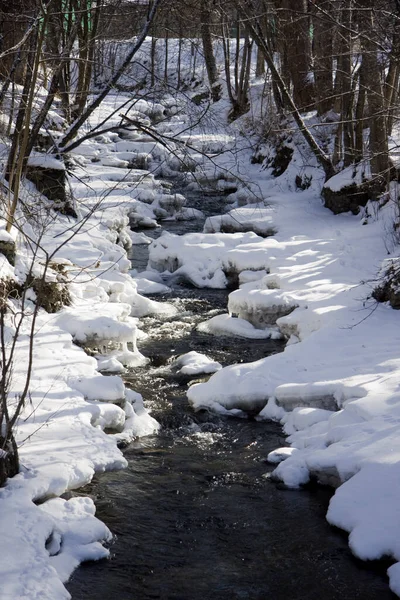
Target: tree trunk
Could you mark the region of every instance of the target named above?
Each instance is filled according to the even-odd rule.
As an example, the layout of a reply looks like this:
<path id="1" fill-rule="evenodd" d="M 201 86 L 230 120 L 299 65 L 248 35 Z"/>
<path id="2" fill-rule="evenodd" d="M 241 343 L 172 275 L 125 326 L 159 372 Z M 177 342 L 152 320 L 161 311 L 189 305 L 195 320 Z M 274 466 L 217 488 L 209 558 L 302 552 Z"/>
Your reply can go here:
<path id="1" fill-rule="evenodd" d="M 364 155 L 364 128 L 365 122 L 364 118 L 365 114 L 366 94 L 365 77 L 364 75 L 365 66 L 362 62 L 359 72 L 358 94 L 355 112 L 355 144 L 354 157 L 356 163 L 361 161 Z"/>
<path id="2" fill-rule="evenodd" d="M 352 24 L 351 19 L 352 2 L 350 1 L 344 9 L 341 22 L 343 26 L 340 31 L 341 41 L 341 52 L 339 66 L 342 73 L 342 77 L 341 81 L 342 85 L 341 94 L 341 120 L 343 124 L 343 163 L 344 167 L 350 166 L 354 159 L 354 147 L 353 132 L 352 109 L 353 102 L 352 81 L 352 68 L 351 64 L 352 50 L 351 28 Z"/>
<path id="3" fill-rule="evenodd" d="M 387 181 L 390 171 L 387 131 L 386 126 L 386 117 L 384 107 L 384 98 L 382 82 L 382 74 L 379 63 L 378 54 L 378 47 L 374 38 L 374 33 L 375 29 L 374 24 L 373 11 L 371 4 L 368 0 L 359 0 L 360 9 L 360 21 L 362 30 L 361 41 L 363 66 L 365 67 L 364 75 L 368 102 L 370 135 L 369 139 L 371 168 L 373 175 L 379 178 L 383 181 Z"/>
<path id="4" fill-rule="evenodd" d="M 311 68 L 311 56 L 310 29 L 309 16 L 307 12 L 307 4 L 305 0 L 298 0 L 294 5 L 292 0 L 282 0 L 284 20 L 282 24 L 287 56 L 287 67 L 291 79 L 293 90 L 292 89 L 293 101 L 300 110 L 311 110 L 314 106 L 314 93 L 313 84 L 310 78 Z"/>
<path id="5" fill-rule="evenodd" d="M 390 55 L 389 66 L 385 84 L 385 105 L 387 116 L 387 131 L 388 135 L 391 135 L 393 125 L 394 107 L 398 99 L 398 93 L 400 74 L 400 29 L 399 14 L 397 14 L 395 23 Z"/>
<path id="6" fill-rule="evenodd" d="M 221 86 L 218 82 L 218 72 L 213 47 L 211 31 L 211 23 L 212 17 L 211 4 L 210 0 L 201 0 L 201 22 L 200 26 L 204 57 L 210 88 L 211 97 L 213 102 L 220 101 L 222 92 Z"/>
<path id="7" fill-rule="evenodd" d="M 10 436 L 4 437 L 0 436 L 0 487 L 4 486 L 7 479 L 14 476 L 19 473 L 20 468 L 18 450 L 13 434 L 11 432 Z M 0 413 L 0 423 L 2 423 L 2 418 Z"/>
<path id="8" fill-rule="evenodd" d="M 1 46 L 0 69 L 0 77 L 5 79 L 13 68 L 15 59 L 19 50 L 18 46 L 23 39 L 27 31 L 35 25 L 35 15 L 38 3 L 34 0 L 0 0 L 0 36 Z M 24 61 L 20 61 L 14 71 L 14 79 L 15 83 L 23 85 L 25 74 L 25 66 Z"/>
<path id="9" fill-rule="evenodd" d="M 314 52 L 314 71 L 316 106 L 319 117 L 333 108 L 333 46 L 334 20 L 333 7 L 330 0 L 326 1 L 323 0 L 312 5 L 312 17 L 314 36 L 313 50 Z"/>

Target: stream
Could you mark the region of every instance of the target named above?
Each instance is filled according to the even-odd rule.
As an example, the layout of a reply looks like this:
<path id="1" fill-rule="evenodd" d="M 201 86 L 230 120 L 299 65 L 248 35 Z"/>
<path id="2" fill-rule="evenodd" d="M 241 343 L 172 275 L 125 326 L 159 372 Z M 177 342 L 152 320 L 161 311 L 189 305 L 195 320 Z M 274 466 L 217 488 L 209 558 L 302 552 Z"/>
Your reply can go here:
<path id="1" fill-rule="evenodd" d="M 153 298 L 174 304 L 179 309 L 176 316 L 167 318 L 159 315 L 141 319 L 141 328 L 149 334 L 148 339 L 139 344 L 140 351 L 151 359 L 148 366 L 126 373 L 125 384 L 141 393 L 162 427 L 160 433 L 131 443 L 123 452 L 130 465 L 125 471 L 103 473 L 76 493 L 91 496 L 97 505 L 97 516 L 107 524 L 115 536 L 111 546 L 111 560 L 83 564 L 74 574 L 67 587 L 74 600 L 212 600 L 387 600 L 396 598 L 388 588 L 385 562 L 367 564 L 354 558 L 348 548 L 346 535 L 328 525 L 325 516 L 332 490 L 313 484 L 305 490 L 287 490 L 270 479 L 273 466 L 265 462 L 268 452 L 286 443 L 281 428 L 277 423 L 223 417 L 205 412 L 193 413 L 185 398 L 189 378 L 173 372 L 169 366 L 173 357 L 192 350 L 204 353 L 224 365 L 255 360 L 283 350 L 283 342 L 206 335 L 194 330 L 198 323 L 226 310 L 228 292 L 224 290 L 196 289 L 175 283 L 170 294 Z M 222 212 L 221 198 L 190 193 L 188 204 L 214 214 Z M 201 221 L 163 222 L 163 228 L 178 234 L 201 229 Z M 146 268 L 147 250 L 145 246 L 133 246 L 133 267 L 142 270 Z"/>

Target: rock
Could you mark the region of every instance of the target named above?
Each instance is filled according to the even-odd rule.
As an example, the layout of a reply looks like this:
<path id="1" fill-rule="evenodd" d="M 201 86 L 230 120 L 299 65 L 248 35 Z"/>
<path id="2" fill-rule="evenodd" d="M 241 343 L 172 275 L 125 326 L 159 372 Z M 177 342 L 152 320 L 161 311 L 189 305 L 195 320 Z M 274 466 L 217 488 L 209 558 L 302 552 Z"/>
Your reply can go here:
<path id="1" fill-rule="evenodd" d="M 197 105 L 200 105 L 202 102 L 207 101 L 210 99 L 210 94 L 209 90 L 206 90 L 193 95 L 191 99 L 192 102 Z"/>
<path id="2" fill-rule="evenodd" d="M 308 398 L 300 397 L 295 395 L 291 396 L 287 395 L 281 396 L 277 392 L 276 399 L 276 404 L 280 407 L 284 408 L 284 410 L 289 412 L 297 408 L 303 408 L 307 407 L 316 408 L 332 411 L 338 411 L 338 404 L 333 394 L 321 394 L 313 396 L 309 396 Z"/>
<path id="3" fill-rule="evenodd" d="M 293 154 L 294 150 L 289 146 L 281 142 L 275 149 L 274 155 L 271 157 L 266 159 L 265 163 L 265 168 L 272 168 L 272 174 L 274 177 L 278 177 L 284 173 L 287 169 L 291 161 Z"/>
<path id="4" fill-rule="evenodd" d="M 61 281 L 46 281 L 40 278 L 34 278 L 29 282 L 36 294 L 36 302 L 49 313 L 55 313 L 62 309 L 64 306 L 68 306 L 71 304 L 71 300 L 67 282 Z"/>
<path id="5" fill-rule="evenodd" d="M 392 259 L 388 261 L 390 264 L 384 268 L 382 280 L 378 286 L 376 286 L 372 293 L 372 297 L 379 302 L 389 302 L 392 308 L 396 309 L 400 309 L 400 259 Z"/>
<path id="6" fill-rule="evenodd" d="M 361 206 L 365 206 L 369 200 L 375 200 L 381 195 L 385 188 L 385 182 L 378 178 L 374 178 L 374 180 L 368 180 L 361 183 L 354 182 L 343 186 L 338 189 L 333 189 L 329 184 L 331 180 L 327 181 L 322 190 L 322 196 L 324 200 L 324 205 L 328 208 L 335 214 L 346 212 L 351 212 L 358 215 Z"/>
<path id="7" fill-rule="evenodd" d="M 312 478 L 316 479 L 320 485 L 324 485 L 332 487 L 336 489 L 340 486 L 343 482 L 337 469 L 334 465 L 331 467 L 325 467 L 319 470 L 312 470 L 310 474 Z"/>
<path id="8" fill-rule="evenodd" d="M 150 166 L 151 159 L 151 155 L 148 153 L 142 153 L 138 152 L 138 153 L 132 155 L 132 157 L 129 161 L 128 167 L 131 169 L 148 170 Z"/>
<path id="9" fill-rule="evenodd" d="M 54 208 L 63 214 L 76 218 L 77 215 L 66 192 L 66 173 L 65 169 L 57 168 L 48 168 L 44 166 L 40 166 L 33 164 L 29 164 L 27 168 L 26 175 L 27 179 L 33 182 L 39 191 L 54 203 Z"/>
<path id="10" fill-rule="evenodd" d="M 0 253 L 2 253 L 6 258 L 10 264 L 14 266 L 15 262 L 15 243 L 11 241 L 1 240 L 0 241 Z"/>

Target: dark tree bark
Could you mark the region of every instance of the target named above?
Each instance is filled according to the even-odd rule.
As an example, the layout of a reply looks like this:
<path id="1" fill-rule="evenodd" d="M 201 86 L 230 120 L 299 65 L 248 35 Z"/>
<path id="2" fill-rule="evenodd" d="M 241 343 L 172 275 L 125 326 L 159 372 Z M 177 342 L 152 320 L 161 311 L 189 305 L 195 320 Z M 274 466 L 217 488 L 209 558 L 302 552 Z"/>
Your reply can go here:
<path id="1" fill-rule="evenodd" d="M 317 113 L 321 116 L 333 108 L 333 38 L 335 26 L 335 17 L 333 5 L 331 0 L 315 0 L 311 6 L 314 37 L 313 42 L 314 66 L 315 93 Z"/>
<path id="2" fill-rule="evenodd" d="M 373 175 L 387 181 L 390 171 L 386 117 L 384 106 L 384 97 L 382 75 L 378 57 L 378 47 L 374 33 L 376 30 L 373 9 L 369 0 L 359 0 L 358 5 L 360 9 L 359 14 L 359 19 L 361 32 L 361 36 L 362 57 L 369 114 L 369 125 L 370 131 L 369 144 L 371 168 Z"/>
<path id="3" fill-rule="evenodd" d="M 284 58 L 283 63 L 283 70 L 289 74 L 292 86 L 292 96 L 295 104 L 301 110 L 311 110 L 314 106 L 314 86 L 310 78 L 311 70 L 311 55 L 310 22 L 306 0 L 299 0 L 295 3 L 291 0 L 279 0 L 280 7 L 280 24 L 279 28 L 282 36 Z"/>
<path id="4" fill-rule="evenodd" d="M 221 86 L 218 82 L 218 72 L 213 47 L 211 29 L 212 15 L 211 4 L 211 0 L 201 0 L 201 11 L 200 16 L 201 22 L 200 26 L 204 57 L 210 88 L 211 97 L 213 102 L 220 100 L 222 91 Z"/>

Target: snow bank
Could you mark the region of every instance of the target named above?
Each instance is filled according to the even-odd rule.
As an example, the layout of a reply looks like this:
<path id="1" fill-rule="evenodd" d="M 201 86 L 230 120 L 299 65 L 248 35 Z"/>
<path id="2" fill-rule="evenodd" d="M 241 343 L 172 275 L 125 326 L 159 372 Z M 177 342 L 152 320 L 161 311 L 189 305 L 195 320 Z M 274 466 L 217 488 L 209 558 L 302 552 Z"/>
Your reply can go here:
<path id="1" fill-rule="evenodd" d="M 280 339 L 281 335 L 277 328 L 267 328 L 259 329 L 255 327 L 248 321 L 239 317 L 233 317 L 227 314 L 222 315 L 218 315 L 198 325 L 198 330 L 204 333 L 208 333 L 216 335 L 225 335 L 236 336 L 251 339 Z"/>
<path id="2" fill-rule="evenodd" d="M 262 207 L 256 204 L 234 209 L 226 214 L 208 217 L 204 225 L 204 233 L 227 232 L 241 232 L 252 231 L 261 236 L 265 237 L 276 234 L 273 222 L 273 218 L 270 209 Z"/>
<path id="3" fill-rule="evenodd" d="M 45 169 L 56 170 L 60 170 L 65 171 L 65 165 L 62 161 L 58 159 L 53 155 L 33 152 L 28 160 L 28 166 L 33 167 L 37 167 Z"/>
<path id="4" fill-rule="evenodd" d="M 151 244 L 149 255 L 149 268 L 163 272 L 167 271 L 172 274 L 183 277 L 198 287 L 225 288 L 228 282 L 223 269 L 223 260 L 228 250 L 262 238 L 253 233 L 217 234 L 209 234 L 191 233 L 181 236 L 165 233 Z"/>
<path id="5" fill-rule="evenodd" d="M 222 368 L 221 364 L 211 359 L 207 356 L 199 353 L 194 350 L 179 357 L 172 362 L 172 368 L 177 369 L 177 372 L 187 375 L 194 375 L 204 373 L 214 373 Z"/>

